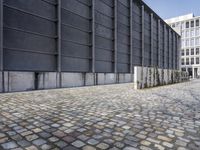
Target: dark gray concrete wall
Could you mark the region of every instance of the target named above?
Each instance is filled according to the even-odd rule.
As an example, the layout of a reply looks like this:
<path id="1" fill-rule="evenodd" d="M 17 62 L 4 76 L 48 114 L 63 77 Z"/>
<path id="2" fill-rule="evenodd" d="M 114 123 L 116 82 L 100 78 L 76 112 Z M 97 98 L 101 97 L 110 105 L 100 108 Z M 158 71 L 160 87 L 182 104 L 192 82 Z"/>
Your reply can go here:
<path id="1" fill-rule="evenodd" d="M 131 1 L 127 0 L 112 0 L 108 1 L 102 0 L 86 0 L 82 1 L 78 0 L 53 0 L 49 1 L 39 0 L 7 0 L 0 3 L 0 11 L 2 11 L 0 19 L 0 25 L 1 31 L 0 46 L 4 40 L 1 50 L 0 62 L 5 71 L 51 71 L 74 72 L 123 73 L 131 73 L 132 66 L 158 66 L 164 68 L 164 63 L 168 63 L 165 67 L 171 69 L 177 67 L 174 60 L 176 56 L 178 37 L 176 33 L 144 3 L 138 0 Z M 167 40 L 166 49 L 164 49 L 164 38 Z M 164 36 L 164 27 L 165 26 L 166 33 Z M 167 58 L 167 62 L 163 61 Z"/>
<path id="2" fill-rule="evenodd" d="M 134 66 L 143 66 L 147 67 L 152 66 L 168 69 L 178 69 L 179 65 L 179 35 L 170 27 L 141 0 L 41 0 L 4 0 L 0 0 L 0 70 L 5 72 L 2 82 L 8 82 L 0 86 L 7 91 L 15 91 L 15 89 L 24 90 L 76 86 L 119 83 L 129 81 L 131 82 Z M 26 78 L 31 80 L 25 85 L 19 85 L 21 78 L 27 72 Z M 76 79 L 78 81 L 72 82 Z"/>

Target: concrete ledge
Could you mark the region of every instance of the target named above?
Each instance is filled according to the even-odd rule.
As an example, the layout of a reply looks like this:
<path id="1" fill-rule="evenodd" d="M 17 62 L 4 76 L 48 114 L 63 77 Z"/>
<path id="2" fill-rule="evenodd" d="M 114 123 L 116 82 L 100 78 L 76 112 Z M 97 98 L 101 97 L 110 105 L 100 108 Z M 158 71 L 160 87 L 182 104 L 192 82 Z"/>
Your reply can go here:
<path id="1" fill-rule="evenodd" d="M 0 92 L 10 92 L 25 91 L 34 90 L 51 89 L 58 88 L 77 87 L 84 86 L 103 85 L 108 84 L 125 83 L 132 82 L 132 76 L 131 74 L 127 74 L 119 73 L 121 74 L 109 73 L 61 73 L 61 74 L 57 72 L 21 72 L 5 71 L 4 73 L 0 72 Z M 4 80 L 4 85 L 3 83 Z"/>

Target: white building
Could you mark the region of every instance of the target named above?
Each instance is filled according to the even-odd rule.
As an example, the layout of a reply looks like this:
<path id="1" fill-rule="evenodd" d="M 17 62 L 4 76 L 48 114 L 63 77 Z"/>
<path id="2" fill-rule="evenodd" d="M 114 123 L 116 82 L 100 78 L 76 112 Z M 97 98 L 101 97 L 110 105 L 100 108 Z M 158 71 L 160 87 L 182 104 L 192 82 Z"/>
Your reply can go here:
<path id="1" fill-rule="evenodd" d="M 187 71 L 191 77 L 195 78 L 199 76 L 200 76 L 200 21 L 200 16 L 196 17 L 192 14 L 188 14 L 188 15 L 181 16 L 165 20 L 171 27 L 181 35 L 181 41 L 182 39 L 181 46 L 181 68 L 183 71 Z"/>

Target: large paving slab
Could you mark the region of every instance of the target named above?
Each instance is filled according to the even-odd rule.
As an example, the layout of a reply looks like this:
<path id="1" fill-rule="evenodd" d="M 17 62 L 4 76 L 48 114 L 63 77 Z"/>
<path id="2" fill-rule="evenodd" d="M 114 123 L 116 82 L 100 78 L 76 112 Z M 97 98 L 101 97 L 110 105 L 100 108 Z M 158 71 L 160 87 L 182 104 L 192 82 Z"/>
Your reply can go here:
<path id="1" fill-rule="evenodd" d="M 179 84 L 144 90 L 134 90 L 133 84 L 126 84 L 103 86 L 43 91 L 3 94 L 0 95 L 0 150 L 6 149 L 19 150 L 35 150 L 39 149 L 46 150 L 50 149 L 57 150 L 61 149 L 66 150 L 74 150 L 78 149 L 89 150 L 101 149 L 120 150 L 149 150 L 153 149 L 164 150 L 176 149 L 181 150 L 200 150 L 200 80 L 192 80 L 194 81 Z"/>

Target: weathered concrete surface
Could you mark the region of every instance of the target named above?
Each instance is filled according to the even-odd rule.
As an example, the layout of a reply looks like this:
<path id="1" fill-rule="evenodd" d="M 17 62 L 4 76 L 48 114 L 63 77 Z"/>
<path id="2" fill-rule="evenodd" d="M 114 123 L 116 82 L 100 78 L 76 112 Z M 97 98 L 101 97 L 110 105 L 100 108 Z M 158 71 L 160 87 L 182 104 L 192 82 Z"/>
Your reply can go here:
<path id="1" fill-rule="evenodd" d="M 4 73 L 4 77 L 2 76 L 2 72 L 0 72 L 0 93 L 4 91 L 5 92 L 27 91 L 33 90 L 52 89 L 58 88 L 77 87 L 85 86 L 102 85 L 111 84 L 124 83 L 133 82 L 132 76 L 134 75 L 123 73 L 125 74 L 105 73 L 86 73 L 66 72 L 62 73 L 56 72 L 11 72 L 7 71 L 5 72 Z M 3 83 L 4 80 L 4 84 Z"/>
<path id="2" fill-rule="evenodd" d="M 5 70 L 4 75 L 4 82 L 5 92 L 14 92 L 21 91 L 34 90 L 35 88 L 35 76 L 33 72 L 6 72 Z"/>
<path id="3" fill-rule="evenodd" d="M 178 70 L 164 69 L 152 67 L 143 67 L 138 66 L 134 67 L 134 77 L 135 89 L 140 89 L 152 87 L 164 85 L 177 83 L 189 80 L 189 79 L 186 72 L 182 72 Z"/>
<path id="4" fill-rule="evenodd" d="M 38 89 L 48 89 L 59 88 L 59 77 L 60 79 L 59 73 L 55 72 L 47 72 L 49 73 L 45 72 L 47 73 L 43 72 L 45 73 L 39 73 L 38 81 L 37 85 L 38 83 Z"/>
<path id="5" fill-rule="evenodd" d="M 154 150 L 158 149 L 162 150 L 200 150 L 200 144 L 200 80 L 194 80 L 194 81 L 144 90 L 134 90 L 133 84 L 123 84 L 103 86 L 53 90 L 18 93 L 0 94 L 0 149 L 15 149 L 19 150 L 24 149 L 29 150 L 50 149 L 57 150 L 61 149 L 66 150 L 76 150 L 80 149 L 87 150 L 103 149 L 118 150 Z"/>

